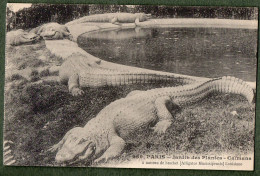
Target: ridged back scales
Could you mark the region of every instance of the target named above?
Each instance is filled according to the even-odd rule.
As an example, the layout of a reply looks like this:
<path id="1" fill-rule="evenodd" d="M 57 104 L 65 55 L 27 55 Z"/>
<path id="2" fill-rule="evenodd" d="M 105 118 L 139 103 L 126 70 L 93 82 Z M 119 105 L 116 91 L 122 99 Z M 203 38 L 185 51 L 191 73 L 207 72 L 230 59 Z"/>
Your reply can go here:
<path id="1" fill-rule="evenodd" d="M 247 83 L 240 79 L 233 77 L 228 76 L 224 76 L 224 77 L 212 79 L 203 83 L 198 83 L 189 85 L 174 87 L 155 89 L 147 91 L 146 93 L 152 96 L 152 95 L 163 96 L 170 96 L 172 99 L 180 104 L 185 104 L 189 102 L 195 102 L 212 92 L 228 93 L 235 94 L 239 94 L 243 96 L 247 99 L 249 103 L 252 103 L 254 98 L 254 92 L 252 88 Z"/>

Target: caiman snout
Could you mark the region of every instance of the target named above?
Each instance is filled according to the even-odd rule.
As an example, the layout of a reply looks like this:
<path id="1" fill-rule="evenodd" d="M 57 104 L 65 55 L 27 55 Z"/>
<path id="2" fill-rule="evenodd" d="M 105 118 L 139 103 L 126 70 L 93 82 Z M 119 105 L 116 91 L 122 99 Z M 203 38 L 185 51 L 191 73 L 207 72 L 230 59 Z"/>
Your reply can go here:
<path id="1" fill-rule="evenodd" d="M 70 145 L 64 145 L 62 149 L 57 153 L 55 158 L 56 162 L 60 164 L 63 163 L 68 163 L 70 164 L 84 160 L 89 160 L 95 153 L 95 144 L 94 144 L 91 142 L 86 142 L 82 140 L 80 140 L 79 143 L 75 143 L 75 145 L 74 146 Z"/>
<path id="2" fill-rule="evenodd" d="M 33 33 L 25 33 L 27 34 L 23 34 L 21 37 L 21 40 L 25 43 L 30 43 L 37 42 L 40 38 L 41 37 Z"/>
<path id="3" fill-rule="evenodd" d="M 61 154 L 57 154 L 55 158 L 56 162 L 58 163 L 62 163 L 68 160 L 72 160 L 71 159 L 68 153 L 63 153 Z"/>

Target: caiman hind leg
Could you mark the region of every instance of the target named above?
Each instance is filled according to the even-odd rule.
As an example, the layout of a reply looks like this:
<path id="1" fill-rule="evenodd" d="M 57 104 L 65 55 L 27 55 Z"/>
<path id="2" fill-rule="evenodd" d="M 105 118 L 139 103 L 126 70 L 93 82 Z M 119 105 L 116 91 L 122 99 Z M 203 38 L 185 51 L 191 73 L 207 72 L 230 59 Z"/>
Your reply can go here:
<path id="1" fill-rule="evenodd" d="M 110 142 L 110 144 L 109 148 L 105 151 L 103 155 L 95 160 L 94 159 L 94 163 L 105 162 L 109 160 L 110 159 L 116 158 L 117 157 L 121 155 L 125 147 L 125 141 L 120 137 L 116 134 L 111 138 L 112 139 L 108 142 Z"/>
<path id="2" fill-rule="evenodd" d="M 73 96 L 83 95 L 82 94 L 84 93 L 83 90 L 82 91 L 79 87 L 79 75 L 77 74 L 72 74 L 74 75 L 70 76 L 68 82 L 69 92 L 71 92 Z"/>
<path id="3" fill-rule="evenodd" d="M 176 105 L 171 101 L 170 97 L 166 96 L 162 96 L 164 97 L 157 98 L 155 102 L 155 106 L 157 114 L 157 115 L 159 119 L 158 123 L 153 128 L 155 133 L 156 133 L 160 134 L 165 133 L 168 128 L 172 123 L 173 117 L 171 113 L 169 111 L 167 107 L 167 105 L 172 107 L 176 107 Z"/>
<path id="4" fill-rule="evenodd" d="M 111 20 L 111 23 L 116 25 L 120 25 L 119 21 L 118 23 L 118 18 L 117 17 L 113 17 Z"/>

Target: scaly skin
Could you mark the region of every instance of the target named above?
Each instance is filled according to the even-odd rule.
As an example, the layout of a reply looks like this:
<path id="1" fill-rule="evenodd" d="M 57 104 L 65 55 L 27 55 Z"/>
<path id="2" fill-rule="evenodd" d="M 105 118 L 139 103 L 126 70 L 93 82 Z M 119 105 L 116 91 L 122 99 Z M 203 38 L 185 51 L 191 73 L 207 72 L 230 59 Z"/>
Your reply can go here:
<path id="1" fill-rule="evenodd" d="M 93 22 L 106 22 L 114 24 L 117 23 L 134 23 L 139 24 L 137 23 L 145 21 L 151 16 L 150 14 L 138 13 L 132 14 L 134 13 L 107 13 L 105 14 L 99 14 L 87 16 L 83 17 L 68 23 L 65 25 L 71 25 L 80 23 Z"/>
<path id="2" fill-rule="evenodd" d="M 253 103 L 254 97 L 253 89 L 242 80 L 232 77 L 223 77 L 214 79 L 201 83 L 176 87 L 160 88 L 144 91 L 135 91 L 131 93 L 126 97 L 113 102 L 104 108 L 96 117 L 92 119 L 82 128 L 78 127 L 70 130 L 59 143 L 53 146 L 50 151 L 58 150 L 55 160 L 59 163 L 72 163 L 82 161 L 92 161 L 96 162 L 105 161 L 120 156 L 124 149 L 126 141 L 136 130 L 147 128 L 152 123 L 157 122 L 153 128 L 156 133 L 164 133 L 171 124 L 173 119 L 172 115 L 167 108 L 166 105 L 172 105 L 176 104 L 182 107 L 198 101 L 206 97 L 210 93 L 215 91 L 216 92 L 239 94 L 245 97 L 249 103 Z"/>
<path id="3" fill-rule="evenodd" d="M 21 45 L 25 44 L 29 44 L 37 42 L 40 38 L 39 36 L 33 33 L 29 33 L 24 31 L 21 29 L 18 30 L 9 32 L 8 32 L 6 36 L 6 43 L 13 46 Z"/>
<path id="4" fill-rule="evenodd" d="M 83 94 L 83 91 L 79 88 L 84 87 L 100 87 L 108 85 L 110 86 L 127 85 L 144 83 L 148 84 L 166 82 L 171 83 L 184 84 L 188 84 L 196 82 L 209 80 L 206 78 L 202 78 L 183 75 L 158 71 L 151 70 L 123 65 L 109 62 L 101 60 L 90 55 L 89 56 L 78 54 L 72 55 L 64 62 L 59 70 L 60 81 L 63 83 L 68 83 L 69 90 L 74 96 Z"/>

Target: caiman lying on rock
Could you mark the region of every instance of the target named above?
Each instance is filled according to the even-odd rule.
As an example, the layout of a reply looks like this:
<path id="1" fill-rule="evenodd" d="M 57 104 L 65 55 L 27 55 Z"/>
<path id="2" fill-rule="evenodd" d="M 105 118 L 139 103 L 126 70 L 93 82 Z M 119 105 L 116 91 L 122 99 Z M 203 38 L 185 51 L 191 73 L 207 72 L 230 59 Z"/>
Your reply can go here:
<path id="1" fill-rule="evenodd" d="M 66 24 L 67 25 L 71 25 L 80 23 L 93 22 L 102 22 L 102 23 L 106 22 L 114 24 L 117 23 L 133 23 L 137 24 L 140 22 L 146 21 L 151 15 L 150 14 L 138 13 L 132 14 L 134 13 L 106 13 L 104 14 L 99 14 L 87 16 L 72 21 Z"/>
<path id="2" fill-rule="evenodd" d="M 33 29 L 29 32 L 27 32 L 21 29 L 13 31 L 8 32 L 6 35 L 6 43 L 9 45 L 17 46 L 18 45 L 27 44 L 31 44 L 36 42 L 40 40 L 41 36 L 44 40 L 52 40 L 68 38 L 66 39 L 72 39 L 72 35 L 70 33 L 68 29 L 65 25 L 61 25 L 57 23 L 48 23 L 41 26 L 37 27 Z"/>
<path id="3" fill-rule="evenodd" d="M 114 158 L 120 155 L 124 149 L 127 140 L 129 136 L 139 129 L 144 129 L 152 123 L 157 122 L 153 128 L 156 133 L 164 133 L 171 124 L 173 119 L 172 115 L 167 108 L 168 107 L 175 104 L 182 107 L 189 104 L 197 102 L 205 97 L 210 93 L 215 91 L 225 93 L 238 94 L 242 95 L 247 99 L 249 103 L 253 103 L 254 99 L 254 94 L 253 89 L 242 80 L 232 77 L 224 77 L 214 79 L 201 83 L 175 87 L 159 88 L 146 91 L 139 91 L 130 93 L 127 97 L 116 100 L 107 106 L 94 118 L 89 121 L 83 128 L 77 127 L 70 130 L 59 143 L 53 146 L 49 151 L 54 151 L 58 150 L 55 160 L 59 163 L 73 163 L 81 161 L 92 161 L 96 162 L 103 161 Z"/>
<path id="4" fill-rule="evenodd" d="M 18 29 L 20 30 L 12 31 L 8 32 L 6 36 L 6 44 L 9 45 L 15 46 L 25 44 L 31 44 L 36 42 L 39 41 L 40 37 L 34 33 L 29 33 L 25 31 L 21 30 L 23 29 Z"/>
<path id="5" fill-rule="evenodd" d="M 67 38 L 68 39 L 72 39 L 72 37 L 69 30 L 68 29 L 65 25 L 63 25 L 56 23 L 52 22 L 54 23 L 47 23 L 40 26 L 31 30 L 30 33 L 34 33 L 40 36 L 45 40 L 52 40 L 63 39 Z"/>

